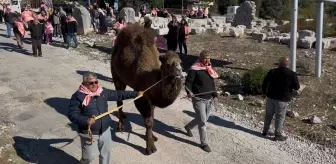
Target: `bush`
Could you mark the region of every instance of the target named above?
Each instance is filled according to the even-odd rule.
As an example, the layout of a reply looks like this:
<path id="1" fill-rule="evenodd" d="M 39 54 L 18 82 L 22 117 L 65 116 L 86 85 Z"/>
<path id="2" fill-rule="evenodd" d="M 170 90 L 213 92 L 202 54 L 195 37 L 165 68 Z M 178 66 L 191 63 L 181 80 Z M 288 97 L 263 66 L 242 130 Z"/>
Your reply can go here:
<path id="1" fill-rule="evenodd" d="M 312 66 L 311 65 L 308 61 L 304 60 L 297 60 L 296 66 L 297 72 L 306 74 L 311 73 L 312 70 Z"/>
<path id="2" fill-rule="evenodd" d="M 224 72 L 221 76 L 223 80 L 225 80 L 227 84 L 232 85 L 241 85 L 241 76 L 237 73 L 230 71 L 226 72 Z"/>
<path id="3" fill-rule="evenodd" d="M 254 94 L 252 95 L 258 94 L 262 94 L 262 85 L 264 78 L 267 73 L 267 70 L 262 67 L 257 67 L 251 70 L 250 70 L 244 74 L 242 80 L 242 84 L 244 87 L 245 92 L 246 92 L 249 94 Z"/>

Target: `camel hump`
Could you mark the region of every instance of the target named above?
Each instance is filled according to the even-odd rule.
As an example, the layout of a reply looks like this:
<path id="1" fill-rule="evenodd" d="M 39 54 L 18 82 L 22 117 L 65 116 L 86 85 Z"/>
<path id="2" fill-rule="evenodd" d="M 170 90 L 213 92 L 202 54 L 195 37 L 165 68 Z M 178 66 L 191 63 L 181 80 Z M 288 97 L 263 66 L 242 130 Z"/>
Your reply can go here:
<path id="1" fill-rule="evenodd" d="M 154 40 L 155 36 L 154 35 L 150 30 L 145 28 L 138 23 L 133 23 L 135 24 L 129 24 L 121 30 L 119 34 L 118 35 L 115 45 L 115 46 L 120 47 L 124 47 L 131 46 L 136 49 L 138 48 L 142 48 L 143 46 L 150 47 L 154 46 Z"/>

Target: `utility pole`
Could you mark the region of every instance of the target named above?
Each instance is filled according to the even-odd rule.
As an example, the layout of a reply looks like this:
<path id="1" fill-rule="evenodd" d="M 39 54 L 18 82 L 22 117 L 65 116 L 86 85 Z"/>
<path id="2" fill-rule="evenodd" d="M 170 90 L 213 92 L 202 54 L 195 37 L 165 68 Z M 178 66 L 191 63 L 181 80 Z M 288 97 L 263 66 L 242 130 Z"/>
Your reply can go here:
<path id="1" fill-rule="evenodd" d="M 321 77 L 321 68 L 322 62 L 321 64 L 322 54 L 322 46 L 323 28 L 323 21 L 324 7 L 324 3 L 322 0 L 318 0 L 317 2 L 316 11 L 317 20 L 316 21 L 316 42 L 315 46 L 316 50 L 315 61 L 315 76 L 319 78 Z"/>
<path id="2" fill-rule="evenodd" d="M 181 16 L 183 16 L 183 8 L 184 10 L 183 4 L 183 0 L 182 1 L 181 10 L 182 8 L 181 12 Z"/>
<path id="3" fill-rule="evenodd" d="M 297 41 L 297 26 L 298 8 L 298 0 L 294 0 L 292 1 L 291 16 L 291 21 L 290 38 L 290 66 L 291 70 L 295 72 L 296 70 L 296 59 Z"/>

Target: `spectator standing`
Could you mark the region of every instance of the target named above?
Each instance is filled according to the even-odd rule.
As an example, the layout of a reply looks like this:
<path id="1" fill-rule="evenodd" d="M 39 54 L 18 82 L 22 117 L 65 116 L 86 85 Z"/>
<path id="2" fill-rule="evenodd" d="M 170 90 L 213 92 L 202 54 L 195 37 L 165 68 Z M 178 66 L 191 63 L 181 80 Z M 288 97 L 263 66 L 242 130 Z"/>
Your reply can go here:
<path id="1" fill-rule="evenodd" d="M 93 29 L 97 32 L 99 32 L 100 23 L 99 20 L 99 16 L 100 14 L 98 9 L 99 9 L 97 6 L 97 5 L 92 6 L 94 7 L 93 12 L 94 16 L 93 14 L 94 18 L 94 28 L 96 29 Z"/>
<path id="2" fill-rule="evenodd" d="M 196 117 L 190 122 L 185 126 L 185 128 L 189 137 L 193 136 L 191 129 L 198 125 L 201 144 L 200 148 L 207 152 L 212 152 L 207 142 L 207 137 L 206 124 L 211 112 L 214 108 L 214 104 L 217 100 L 218 95 L 217 94 L 214 81 L 215 78 L 218 78 L 218 74 L 213 70 L 210 61 L 210 55 L 208 51 L 204 50 L 200 53 L 200 57 L 198 61 L 194 63 L 188 73 L 185 83 L 186 91 L 189 98 L 192 98 L 193 107 L 195 111 Z"/>
<path id="3" fill-rule="evenodd" d="M 48 21 L 45 25 L 45 33 L 44 31 L 46 38 L 46 44 L 48 45 L 52 43 L 52 38 L 54 29 L 51 22 Z"/>
<path id="4" fill-rule="evenodd" d="M 52 19 L 54 29 L 53 34 L 54 37 L 60 36 L 61 38 L 61 35 L 60 30 L 61 32 L 60 25 L 60 15 L 58 11 L 54 10 L 53 17 L 53 21 Z"/>
<path id="5" fill-rule="evenodd" d="M 63 40 L 66 45 L 67 41 L 67 37 L 66 32 L 67 26 L 66 28 L 67 23 L 67 19 L 66 12 L 62 9 L 64 8 L 60 7 L 60 12 L 59 10 L 60 16 L 61 31 L 63 39 Z"/>
<path id="6" fill-rule="evenodd" d="M 40 23 L 38 19 L 39 18 L 35 18 L 33 23 L 29 28 L 29 30 L 31 35 L 32 45 L 33 56 L 36 57 L 42 57 L 41 43 L 44 31 L 44 24 Z"/>
<path id="7" fill-rule="evenodd" d="M 43 10 L 42 10 L 40 14 L 37 15 L 37 17 L 40 23 L 44 25 L 45 27 L 45 23 L 46 24 L 48 20 L 48 16 L 46 12 Z M 44 32 L 44 29 L 43 31 L 43 43 L 46 43 L 46 36 Z"/>
<path id="8" fill-rule="evenodd" d="M 188 38 L 189 32 L 189 28 L 187 23 L 185 19 L 183 18 L 181 21 L 179 29 L 179 32 L 178 41 L 180 54 L 182 54 L 182 45 L 185 53 L 183 54 L 187 55 L 187 46 L 186 42 Z"/>
<path id="9" fill-rule="evenodd" d="M 283 126 L 288 105 L 288 103 L 292 98 L 292 92 L 299 89 L 300 85 L 298 79 L 297 74 L 291 70 L 287 68 L 289 63 L 289 59 L 285 57 L 280 58 L 278 68 L 273 69 L 268 72 L 264 79 L 262 86 L 262 93 L 267 95 L 266 104 L 266 111 L 264 123 L 264 127 L 262 135 L 265 136 L 272 133 L 269 132 L 270 125 L 274 115 L 275 115 L 275 131 L 274 136 L 275 134 L 274 141 L 285 141 L 288 137 L 283 135 Z"/>
<path id="10" fill-rule="evenodd" d="M 178 31 L 179 25 L 177 21 L 177 19 L 175 15 L 172 16 L 172 21 L 169 22 L 168 25 L 169 30 L 167 36 L 167 44 L 168 50 L 174 51 L 175 52 L 177 48 L 178 35 Z"/>
<path id="11" fill-rule="evenodd" d="M 71 44 L 72 39 L 73 40 L 75 45 L 75 47 L 76 49 L 78 45 L 77 40 L 77 22 L 75 18 L 70 14 L 72 13 L 68 13 L 67 18 L 66 30 L 67 42 L 67 47 L 65 48 L 69 49 Z"/>

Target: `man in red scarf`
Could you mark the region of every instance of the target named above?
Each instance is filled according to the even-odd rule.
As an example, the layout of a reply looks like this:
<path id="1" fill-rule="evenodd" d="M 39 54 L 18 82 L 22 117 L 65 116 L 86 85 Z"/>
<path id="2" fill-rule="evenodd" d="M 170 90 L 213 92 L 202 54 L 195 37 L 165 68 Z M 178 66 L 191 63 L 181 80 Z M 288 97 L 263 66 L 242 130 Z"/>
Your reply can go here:
<path id="1" fill-rule="evenodd" d="M 212 69 L 210 61 L 210 55 L 208 51 L 204 50 L 200 54 L 199 60 L 194 63 L 188 73 L 187 77 L 185 81 L 186 92 L 187 92 L 189 98 L 192 98 L 193 107 L 195 111 L 196 118 L 194 119 L 185 126 L 185 128 L 189 137 L 192 137 L 193 135 L 191 131 L 195 126 L 198 126 L 200 137 L 201 144 L 200 146 L 203 150 L 207 152 L 212 152 L 207 142 L 207 137 L 206 124 L 211 112 L 214 108 L 214 104 L 217 100 L 217 94 L 215 86 L 214 79 L 218 77 L 217 73 Z"/>
<path id="2" fill-rule="evenodd" d="M 111 152 L 112 146 L 111 131 L 110 127 L 111 119 L 109 116 L 102 117 L 101 119 L 95 120 L 92 116 L 97 116 L 108 111 L 108 105 L 107 101 L 119 101 L 136 97 L 143 94 L 142 92 L 130 91 L 119 91 L 104 89 L 101 86 L 98 82 L 97 76 L 93 73 L 90 72 L 83 75 L 83 81 L 78 90 L 72 95 L 69 106 L 68 117 L 70 121 L 78 125 L 78 132 L 81 140 L 82 154 L 80 164 L 88 164 L 92 162 L 96 157 L 99 153 L 99 164 L 111 164 Z M 88 133 L 88 126 L 91 125 L 91 130 L 94 142 L 92 145 Z"/>

